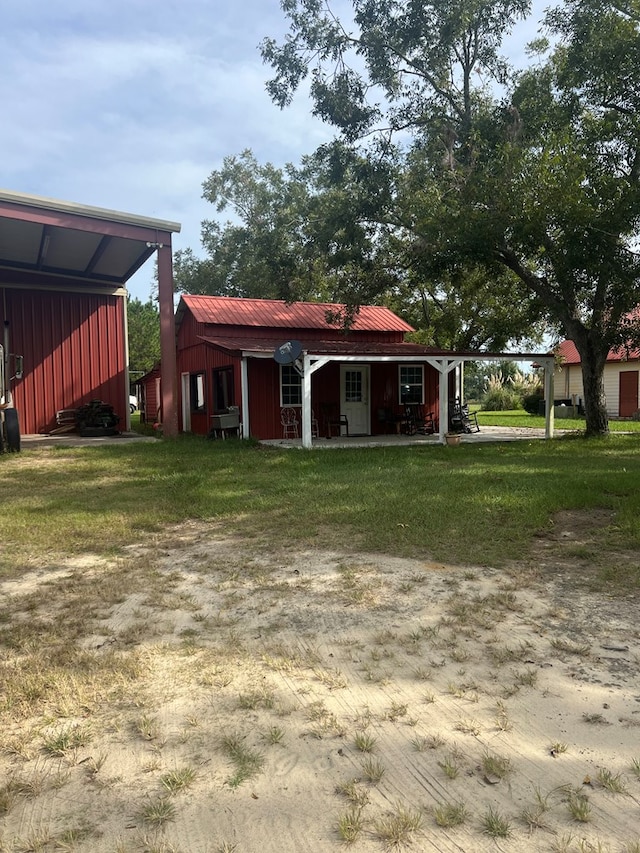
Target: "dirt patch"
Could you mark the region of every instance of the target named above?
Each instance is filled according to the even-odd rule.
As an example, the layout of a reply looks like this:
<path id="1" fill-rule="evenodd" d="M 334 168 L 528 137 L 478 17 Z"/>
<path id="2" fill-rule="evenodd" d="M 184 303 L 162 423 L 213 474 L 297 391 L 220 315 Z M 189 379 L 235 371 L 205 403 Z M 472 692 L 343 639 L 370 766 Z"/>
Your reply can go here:
<path id="1" fill-rule="evenodd" d="M 566 543 L 590 545 L 596 521 L 568 514 L 558 518 L 549 538 L 539 541 L 541 573 L 450 566 L 428 561 L 310 550 L 292 553 L 264 550 L 207 524 L 188 524 L 129 549 L 124 560 L 60 566 L 38 598 L 34 591 L 43 576 L 24 577 L 22 590 L 11 581 L 12 615 L 5 614 L 0 651 L 0 674 L 4 684 L 0 801 L 0 850 L 139 851 L 331 851 L 350 839 L 357 851 L 382 851 L 411 844 L 413 850 L 464 851 L 622 850 L 639 840 L 637 815 L 640 798 L 640 642 L 636 603 L 610 599 L 580 587 L 570 593 L 552 566 Z M 596 517 L 604 527 L 611 521 L 604 512 Z"/>

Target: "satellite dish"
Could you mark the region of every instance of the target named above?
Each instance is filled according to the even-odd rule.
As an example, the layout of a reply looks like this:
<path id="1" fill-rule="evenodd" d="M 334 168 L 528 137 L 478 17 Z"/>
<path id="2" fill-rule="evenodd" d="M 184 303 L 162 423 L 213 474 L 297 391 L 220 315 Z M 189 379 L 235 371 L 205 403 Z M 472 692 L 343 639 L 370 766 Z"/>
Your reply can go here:
<path id="1" fill-rule="evenodd" d="M 295 363 L 302 353 L 302 344 L 298 341 L 295 340 L 291 341 L 287 341 L 275 349 L 273 357 L 277 363 L 283 365 Z"/>

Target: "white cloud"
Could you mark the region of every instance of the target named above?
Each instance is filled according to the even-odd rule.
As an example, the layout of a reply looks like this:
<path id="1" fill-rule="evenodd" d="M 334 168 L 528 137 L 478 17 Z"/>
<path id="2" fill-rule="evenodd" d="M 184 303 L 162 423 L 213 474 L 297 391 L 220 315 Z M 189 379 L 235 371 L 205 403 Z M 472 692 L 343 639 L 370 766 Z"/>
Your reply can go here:
<path id="1" fill-rule="evenodd" d="M 234 3 L 217 0 L 52 0 L 23 0 L 6 5 L 0 37 L 0 100 L 2 104 L 0 185 L 6 188 L 182 222 L 183 230 L 173 245 L 200 249 L 200 222 L 215 212 L 201 197 L 201 184 L 213 169 L 219 168 L 224 157 L 250 147 L 258 159 L 280 165 L 296 161 L 332 136 L 332 130 L 310 116 L 310 104 L 303 90 L 291 107 L 281 112 L 270 102 L 264 86 L 271 70 L 262 64 L 257 46 L 266 34 L 281 38 L 287 26 L 277 0 L 244 0 Z M 149 266 L 135 277 L 132 290 L 143 298 L 147 297 L 154 270 Z M 338 0 L 341 10 L 349 7 L 347 0 Z"/>

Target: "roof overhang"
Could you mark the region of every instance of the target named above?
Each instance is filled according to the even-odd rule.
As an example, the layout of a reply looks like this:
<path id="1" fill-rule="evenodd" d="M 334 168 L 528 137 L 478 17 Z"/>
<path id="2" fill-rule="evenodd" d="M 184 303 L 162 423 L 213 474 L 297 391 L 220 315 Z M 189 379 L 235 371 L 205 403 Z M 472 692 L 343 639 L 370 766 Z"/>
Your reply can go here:
<path id="1" fill-rule="evenodd" d="M 492 353 L 480 351 L 458 352 L 437 349 L 408 342 L 387 343 L 350 340 L 339 341 L 318 339 L 302 341 L 303 354 L 311 358 L 321 358 L 328 361 L 357 361 L 364 362 L 387 361 L 437 361 L 443 359 L 454 359 L 459 362 L 509 360 L 537 363 L 545 363 L 554 357 L 549 353 Z M 200 336 L 200 340 L 213 347 L 237 357 L 266 358 L 273 358 L 275 349 L 284 342 L 282 338 L 263 337 L 254 339 L 245 337 L 207 336 Z"/>
<path id="2" fill-rule="evenodd" d="M 151 256 L 159 247 L 171 244 L 171 234 L 180 232 L 180 224 L 111 210 L 4 190 L 0 190 L 0 285 L 23 287 L 66 285 L 75 283 L 82 287 L 114 288 L 122 286 Z"/>

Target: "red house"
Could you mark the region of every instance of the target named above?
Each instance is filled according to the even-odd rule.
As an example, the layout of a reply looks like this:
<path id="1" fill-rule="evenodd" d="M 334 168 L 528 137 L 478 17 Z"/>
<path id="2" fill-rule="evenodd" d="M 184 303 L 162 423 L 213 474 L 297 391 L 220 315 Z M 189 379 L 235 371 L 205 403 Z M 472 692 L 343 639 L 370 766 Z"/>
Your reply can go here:
<path id="1" fill-rule="evenodd" d="M 297 433 L 304 447 L 312 447 L 312 437 L 382 434 L 406 428 L 407 406 L 418 407 L 427 418 L 426 430 L 438 432 L 442 443 L 448 427 L 450 399 L 461 396 L 462 366 L 467 361 L 506 358 L 534 361 L 546 367 L 547 399 L 552 399 L 553 357 L 546 354 L 462 353 L 437 350 L 404 340 L 412 327 L 387 308 L 363 305 L 348 331 L 329 319 L 342 307 L 334 304 L 292 303 L 277 300 L 183 295 L 176 312 L 177 364 L 181 431 L 205 435 L 217 427 L 239 423 L 242 436 L 264 440 L 291 437 L 287 422 L 283 423 L 283 410 L 293 409 Z M 157 368 L 141 380 L 144 418 L 163 420 L 163 410 L 155 408 L 160 395 L 160 377 Z M 553 434 L 553 407 L 548 413 L 547 435 Z"/>

